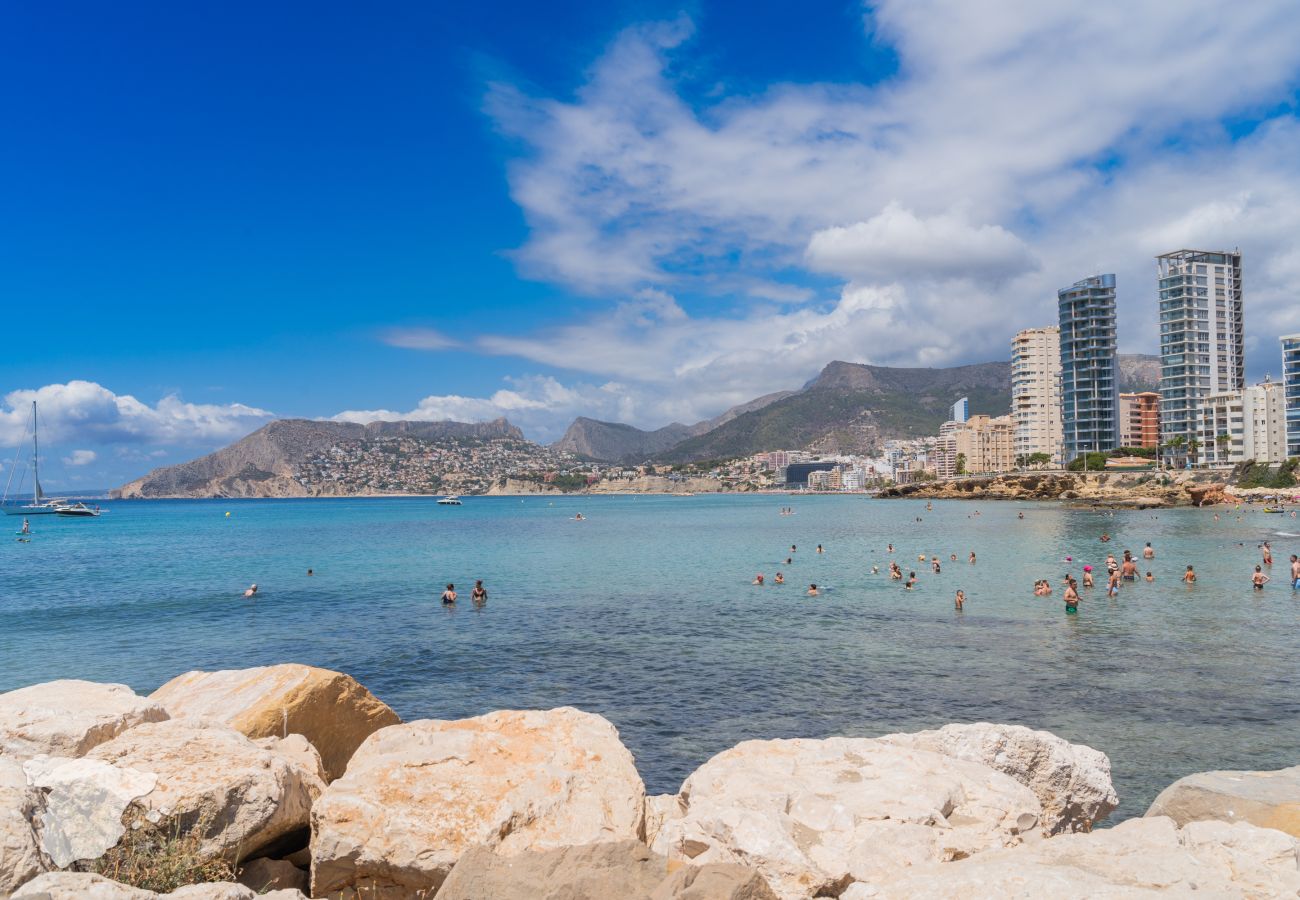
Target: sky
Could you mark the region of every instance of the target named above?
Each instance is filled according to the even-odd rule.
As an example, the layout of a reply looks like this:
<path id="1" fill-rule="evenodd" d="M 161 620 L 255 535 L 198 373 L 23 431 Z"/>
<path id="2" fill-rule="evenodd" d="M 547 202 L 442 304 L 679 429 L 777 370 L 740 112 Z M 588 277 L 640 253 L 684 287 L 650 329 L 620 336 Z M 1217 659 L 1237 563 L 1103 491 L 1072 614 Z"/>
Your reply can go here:
<path id="1" fill-rule="evenodd" d="M 1243 250 L 1249 377 L 1279 374 L 1279 334 L 1300 331 L 1300 11 L 1290 2 L 989 0 L 891 0 L 794 4 L 632 2 L 449 4 L 74 2 L 11 5 L 0 33 L 0 294 L 5 352 L 0 355 L 0 448 L 23 445 L 33 398 L 41 409 L 43 482 L 53 490 L 111 486 L 225 445 L 277 417 L 482 420 L 505 415 L 535 440 L 554 441 L 577 414 L 650 428 L 706 418 L 763 393 L 800 386 L 831 360 L 938 367 L 1007 358 L 1015 330 L 1055 323 L 1057 289 L 1100 271 L 1118 274 L 1121 350 L 1153 353 L 1158 347 L 1153 256 L 1184 247 Z"/>

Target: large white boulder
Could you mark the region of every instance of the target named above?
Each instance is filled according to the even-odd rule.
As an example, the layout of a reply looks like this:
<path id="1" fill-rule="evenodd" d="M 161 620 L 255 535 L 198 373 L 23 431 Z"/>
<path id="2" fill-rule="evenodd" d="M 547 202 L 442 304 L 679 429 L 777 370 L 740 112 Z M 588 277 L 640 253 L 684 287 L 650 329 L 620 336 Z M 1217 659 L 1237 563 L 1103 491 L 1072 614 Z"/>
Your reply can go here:
<path id="1" fill-rule="evenodd" d="M 344 776 L 330 785 L 312 811 L 312 892 L 316 897 L 351 889 L 376 900 L 436 891 L 462 852 L 477 843 L 507 854 L 579 844 L 639 838 L 643 829 L 644 787 L 631 756 L 607 719 L 570 708 L 545 711 L 506 711 L 458 721 L 419 721 L 382 729 L 368 738 L 353 757 Z"/>
<path id="2" fill-rule="evenodd" d="M 374 731 L 401 721 L 396 713 L 350 676 L 330 670 L 299 664 L 284 664 L 237 670 L 193 671 L 174 678 L 154 692 L 150 699 L 163 705 L 173 718 L 200 718 L 221 721 L 251 738 L 282 737 L 300 733 L 317 748 L 330 781 L 342 775 L 356 748 Z"/>
<path id="3" fill-rule="evenodd" d="M 158 780 L 155 774 L 112 765 L 97 759 L 72 759 L 57 757 L 38 757 L 25 763 L 23 769 L 29 783 L 43 792 L 43 805 L 35 817 L 38 822 L 42 848 L 55 867 L 62 869 L 79 860 L 93 860 L 118 843 L 124 833 L 123 814 L 130 804 L 153 790 Z"/>
<path id="4" fill-rule="evenodd" d="M 29 785 L 21 765 L 15 761 L 0 757 L 0 897 L 6 897 L 18 887 L 48 869 L 48 861 L 43 857 L 33 821 L 41 805 L 41 797 L 37 789 Z"/>
<path id="5" fill-rule="evenodd" d="M 1019 843 L 1027 833 L 1037 837 L 1041 805 L 1028 787 L 981 764 L 870 739 L 833 738 L 824 740 L 749 741 L 716 755 L 688 777 L 679 795 L 681 812 L 662 821 L 652 849 L 671 857 L 697 864 L 734 863 L 755 867 L 783 900 L 837 896 L 854 881 L 870 881 L 903 867 L 959 858 Z"/>
<path id="6" fill-rule="evenodd" d="M 76 680 L 61 680 L 36 685 L 0 694 L 0 755 L 22 760 L 41 755 L 79 757 L 137 724 L 165 721 L 169 716 L 161 704 L 138 696 L 128 686 Z"/>
<path id="7" fill-rule="evenodd" d="M 1106 818 L 1118 806 L 1118 797 L 1112 784 L 1110 760 L 1105 754 L 1088 746 L 1071 743 L 1049 732 L 1013 725 L 976 723 L 949 725 L 937 730 L 888 735 L 879 739 L 897 745 L 934 751 L 958 759 L 981 763 L 1006 774 L 1033 790 L 1043 808 L 1042 829 L 1049 834 L 1090 830 L 1093 824 Z"/>
<path id="8" fill-rule="evenodd" d="M 1214 771 L 1190 775 L 1176 781 L 1159 794 L 1147 812 L 1146 816 L 1168 816 L 1180 825 L 1203 820 L 1244 821 L 1261 827 L 1277 829 L 1300 838 L 1300 766 L 1272 771 Z"/>
<path id="9" fill-rule="evenodd" d="M 1263 900 L 1300 896 L 1300 866 L 1295 839 L 1283 833 L 1242 823 L 1196 822 L 1179 830 L 1171 819 L 1161 817 L 1128 820 L 1112 828 L 1085 834 L 1066 834 L 1013 849 L 989 851 L 958 862 L 925 865 L 888 875 L 871 883 L 854 884 L 840 900 L 904 900 L 957 897 L 963 900 L 1005 900 L 1009 898 L 1050 898 L 1054 900 L 1091 900 L 1095 898 L 1249 898 Z"/>
<path id="10" fill-rule="evenodd" d="M 252 858 L 280 839 L 308 828 L 311 805 L 324 789 L 322 781 L 292 756 L 258 746 L 239 732 L 214 722 L 174 720 L 136 727 L 94 750 L 87 756 L 119 767 L 157 776 L 156 788 L 137 801 L 149 821 L 171 823 L 186 831 L 201 822 L 206 823 L 204 854 Z"/>

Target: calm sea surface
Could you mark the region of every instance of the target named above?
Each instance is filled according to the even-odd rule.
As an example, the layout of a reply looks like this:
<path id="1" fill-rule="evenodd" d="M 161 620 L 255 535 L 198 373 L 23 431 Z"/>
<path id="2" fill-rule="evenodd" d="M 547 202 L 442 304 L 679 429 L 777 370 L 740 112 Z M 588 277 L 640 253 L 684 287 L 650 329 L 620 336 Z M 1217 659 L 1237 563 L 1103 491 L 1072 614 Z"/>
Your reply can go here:
<path id="1" fill-rule="evenodd" d="M 465 717 L 496 709 L 574 705 L 615 722 L 652 792 L 668 792 L 711 755 L 747 738 L 878 734 L 983 720 L 1041 727 L 1109 753 L 1123 804 L 1114 819 L 1141 814 L 1159 789 L 1183 774 L 1217 768 L 1269 769 L 1300 763 L 1300 599 L 1286 583 L 1286 556 L 1300 549 L 1297 521 L 1263 513 L 1195 510 L 1101 513 L 1035 505 L 878 501 L 857 497 L 695 497 L 471 498 L 455 509 L 424 499 L 115 502 L 98 521 L 33 519 L 33 542 L 0 541 L 0 691 L 60 677 L 122 682 L 147 693 L 178 672 L 298 661 L 349 672 L 408 719 Z M 1155 584 L 1127 584 L 1117 601 L 1092 590 L 1075 616 L 1065 615 L 1060 597 L 1035 598 L 1032 582 L 1104 562 L 1106 549 L 1140 551 L 1147 540 L 1156 548 Z M 1248 581 L 1264 538 L 1274 543 L 1273 583 L 1257 594 Z M 910 593 L 884 575 L 891 541 L 906 572 L 915 566 L 920 585 Z M 436 601 L 444 582 L 455 581 L 463 601 L 450 611 Z M 467 601 L 474 578 L 484 578 L 491 600 L 479 610 Z M 941 556 L 941 574 L 913 564 L 919 553 Z M 1178 581 L 1188 562 L 1201 576 L 1192 589 Z M 832 586 L 820 599 L 803 596 L 809 582 Z M 253 580 L 262 587 L 254 603 L 240 597 Z M 970 598 L 962 613 L 951 602 L 958 587 Z M 0 519 L 7 536 L 21 520 Z M 779 568 L 790 583 L 770 583 Z M 769 585 L 750 586 L 761 570 Z M 794 565 L 782 563 L 795 543 Z"/>

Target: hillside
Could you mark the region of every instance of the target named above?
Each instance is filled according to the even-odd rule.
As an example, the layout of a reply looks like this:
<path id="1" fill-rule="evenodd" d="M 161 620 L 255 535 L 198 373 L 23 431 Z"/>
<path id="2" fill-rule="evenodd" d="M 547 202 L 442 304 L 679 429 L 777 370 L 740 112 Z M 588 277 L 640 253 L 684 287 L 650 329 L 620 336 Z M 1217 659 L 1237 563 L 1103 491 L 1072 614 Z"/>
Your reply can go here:
<path id="1" fill-rule="evenodd" d="M 160 468 L 111 492 L 112 496 L 124 498 L 195 497 L 276 497 L 437 490 L 445 475 L 472 474 L 478 457 L 545 457 L 554 453 L 525 440 L 522 432 L 503 418 L 488 423 L 426 422 L 377 422 L 368 424 L 290 419 L 274 421 L 230 446 L 187 463 Z"/>
<path id="2" fill-rule="evenodd" d="M 1160 382 L 1160 357 L 1155 355 L 1141 354 L 1118 354 L 1119 390 L 1126 393 L 1135 392 L 1158 391 Z"/>
<path id="3" fill-rule="evenodd" d="M 679 444 L 683 441 L 706 433 L 744 414 L 765 407 L 792 394 L 788 391 L 768 394 L 732 408 L 712 419 L 689 425 L 674 423 L 652 431 L 642 430 L 628 424 L 605 422 L 580 416 L 571 424 L 561 439 L 552 445 L 555 449 L 598 461 L 630 464 L 642 462 Z"/>

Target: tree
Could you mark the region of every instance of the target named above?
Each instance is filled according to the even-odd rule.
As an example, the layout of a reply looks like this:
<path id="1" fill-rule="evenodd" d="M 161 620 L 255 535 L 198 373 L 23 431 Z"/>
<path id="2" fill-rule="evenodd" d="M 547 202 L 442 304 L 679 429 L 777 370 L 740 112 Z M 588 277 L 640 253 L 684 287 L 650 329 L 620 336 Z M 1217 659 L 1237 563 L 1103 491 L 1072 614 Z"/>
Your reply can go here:
<path id="1" fill-rule="evenodd" d="M 1189 440 L 1186 443 L 1193 467 L 1197 464 L 1198 449 L 1202 446 L 1201 441 L 1194 437 Z"/>
<path id="2" fill-rule="evenodd" d="M 1050 454 L 1043 452 L 1036 452 L 1028 455 L 1028 462 L 1029 466 L 1043 466 L 1048 464 L 1052 461 Z"/>
<path id="3" fill-rule="evenodd" d="M 963 453 L 958 453 L 955 462 L 955 473 L 959 475 L 966 474 L 967 456 Z"/>

